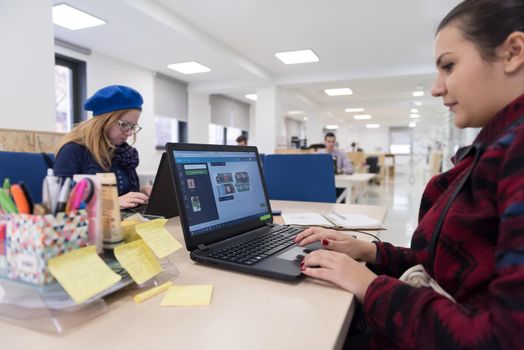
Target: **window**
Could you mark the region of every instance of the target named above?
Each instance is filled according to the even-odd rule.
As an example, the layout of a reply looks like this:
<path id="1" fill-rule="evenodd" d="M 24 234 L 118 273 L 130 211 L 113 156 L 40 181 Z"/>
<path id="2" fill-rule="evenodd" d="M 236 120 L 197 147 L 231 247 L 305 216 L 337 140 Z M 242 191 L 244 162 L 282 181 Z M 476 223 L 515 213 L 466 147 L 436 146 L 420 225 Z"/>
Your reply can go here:
<path id="1" fill-rule="evenodd" d="M 164 150 L 166 142 L 172 142 L 183 143 L 187 142 L 187 122 L 168 117 L 155 117 L 155 148 L 158 150 Z"/>
<path id="2" fill-rule="evenodd" d="M 209 144 L 218 144 L 222 145 L 225 144 L 226 137 L 225 132 L 226 134 L 226 129 L 224 126 L 213 124 L 209 124 Z"/>
<path id="3" fill-rule="evenodd" d="M 411 132 L 410 128 L 398 127 L 392 127 L 389 129 L 390 141 L 390 153 L 399 155 L 404 154 L 410 154 L 412 150 L 411 149 Z"/>
<path id="4" fill-rule="evenodd" d="M 86 87 L 85 62 L 59 55 L 55 55 L 55 97 L 56 119 L 56 131 L 61 132 L 69 132 L 75 124 L 85 120 L 86 115 L 82 108 L 82 104 L 86 97 Z"/>

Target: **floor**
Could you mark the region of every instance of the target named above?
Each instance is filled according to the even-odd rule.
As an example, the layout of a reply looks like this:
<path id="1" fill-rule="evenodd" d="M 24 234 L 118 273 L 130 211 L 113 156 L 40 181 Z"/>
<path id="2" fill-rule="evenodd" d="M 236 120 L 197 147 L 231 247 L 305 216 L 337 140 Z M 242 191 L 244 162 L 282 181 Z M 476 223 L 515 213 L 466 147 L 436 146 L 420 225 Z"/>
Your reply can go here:
<path id="1" fill-rule="evenodd" d="M 386 230 L 381 232 L 380 238 L 397 246 L 410 247 L 411 237 L 417 225 L 418 211 L 421 197 L 427 180 L 422 171 L 416 171 L 411 178 L 407 172 L 398 174 L 394 177 L 380 183 L 380 185 L 369 185 L 366 191 L 362 194 L 358 200 L 358 204 L 379 205 L 386 206 L 388 210 L 385 222 Z"/>

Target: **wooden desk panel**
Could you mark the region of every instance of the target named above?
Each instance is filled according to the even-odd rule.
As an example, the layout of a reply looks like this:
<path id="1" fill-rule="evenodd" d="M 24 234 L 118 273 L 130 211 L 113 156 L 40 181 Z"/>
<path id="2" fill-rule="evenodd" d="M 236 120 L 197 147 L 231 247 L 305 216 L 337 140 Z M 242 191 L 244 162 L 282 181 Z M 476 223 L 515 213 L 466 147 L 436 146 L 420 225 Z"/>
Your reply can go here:
<path id="1" fill-rule="evenodd" d="M 354 311 L 353 295 L 331 285 L 309 279 L 305 279 L 298 283 L 290 283 L 199 265 L 190 260 L 187 250 L 181 249 L 173 255 L 180 273 L 174 280 L 174 284 L 214 284 L 212 303 L 209 307 L 184 307 L 162 308 L 160 304 L 163 294 L 154 297 L 138 305 L 132 299 L 137 290 L 125 290 L 106 298 L 109 308 L 109 312 L 83 324 L 61 336 L 48 335 L 0 322 L 0 341 L 4 349 L 51 349 L 55 350 L 112 349 L 273 349 L 329 349 L 341 347 Z M 335 210 L 345 213 L 363 213 L 380 220 L 384 219 L 387 210 L 382 207 L 278 201 L 272 201 L 272 208 L 288 211 Z M 169 219 L 168 230 L 183 244 L 179 218 Z"/>

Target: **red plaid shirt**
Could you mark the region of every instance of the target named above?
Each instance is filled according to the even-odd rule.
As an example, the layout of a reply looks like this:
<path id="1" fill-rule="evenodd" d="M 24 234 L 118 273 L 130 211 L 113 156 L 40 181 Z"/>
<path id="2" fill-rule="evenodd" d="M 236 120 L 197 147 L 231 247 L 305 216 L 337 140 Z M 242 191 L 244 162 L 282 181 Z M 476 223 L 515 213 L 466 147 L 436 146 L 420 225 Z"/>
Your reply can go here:
<path id="1" fill-rule="evenodd" d="M 422 197 L 418 226 L 413 236 L 410 248 L 398 248 L 386 243 L 377 243 L 377 259 L 373 268 L 379 275 L 368 288 L 363 305 L 367 321 L 374 331 L 371 348 L 432 349 L 524 349 L 524 94 L 505 108 L 483 128 L 474 143 L 486 146 L 470 177 L 453 202 L 445 218 L 436 248 L 434 265 L 430 264 L 428 250 L 434 228 L 454 189 L 472 164 L 473 156 L 467 155 L 458 161 L 454 168 L 431 179 Z M 431 276 L 455 299 L 456 303 L 438 294 L 429 288 L 414 288 L 397 279 L 407 268 L 422 263 Z"/>

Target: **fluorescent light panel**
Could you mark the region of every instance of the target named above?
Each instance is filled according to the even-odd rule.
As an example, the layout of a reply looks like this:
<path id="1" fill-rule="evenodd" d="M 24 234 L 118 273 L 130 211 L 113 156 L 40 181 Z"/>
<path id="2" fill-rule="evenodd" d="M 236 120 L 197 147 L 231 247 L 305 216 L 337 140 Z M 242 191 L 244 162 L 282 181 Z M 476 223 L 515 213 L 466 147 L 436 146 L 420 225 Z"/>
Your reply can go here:
<path id="1" fill-rule="evenodd" d="M 423 105 L 422 104 L 422 102 L 418 101 L 414 101 L 414 105 L 419 106 Z"/>
<path id="2" fill-rule="evenodd" d="M 250 100 L 255 101 L 256 101 L 258 97 L 257 94 L 246 94 L 245 97 Z"/>
<path id="3" fill-rule="evenodd" d="M 293 51 L 282 52 L 278 52 L 274 54 L 279 60 L 285 64 L 297 64 L 314 62 L 318 62 L 319 60 L 318 56 L 310 49 Z"/>
<path id="4" fill-rule="evenodd" d="M 324 91 L 327 95 L 332 96 L 341 96 L 352 95 L 353 93 L 351 89 L 349 88 L 334 88 L 330 89 L 325 89 Z"/>
<path id="5" fill-rule="evenodd" d="M 420 117 L 420 115 L 418 114 L 410 114 L 410 118 L 411 118 L 415 119 Z"/>
<path id="6" fill-rule="evenodd" d="M 372 118 L 372 116 L 368 114 L 362 114 L 358 115 L 355 115 L 352 117 L 356 120 L 368 120 Z"/>
<path id="7" fill-rule="evenodd" d="M 326 129 L 333 130 L 338 129 L 338 125 L 326 125 Z"/>
<path id="8" fill-rule="evenodd" d="M 380 124 L 366 124 L 366 128 L 372 129 L 373 128 L 380 128 Z"/>
<path id="9" fill-rule="evenodd" d="M 288 111 L 288 115 L 299 115 L 305 113 L 302 111 L 298 110 L 294 110 L 292 111 Z"/>
<path id="10" fill-rule="evenodd" d="M 409 127 L 413 128 L 416 127 L 416 123 L 414 122 L 410 122 L 409 125 Z"/>
<path id="11" fill-rule="evenodd" d="M 191 62 L 186 62 L 169 64 L 167 67 L 180 73 L 188 75 L 188 74 L 192 74 L 210 72 L 211 70 L 210 68 L 199 63 L 198 62 L 190 61 Z"/>
<path id="12" fill-rule="evenodd" d="M 409 111 L 412 113 L 418 113 L 418 109 L 414 108 L 413 108 Z"/>
<path id="13" fill-rule="evenodd" d="M 345 111 L 348 112 L 352 113 L 353 112 L 363 112 L 364 110 L 364 108 L 346 108 Z"/>
<path id="14" fill-rule="evenodd" d="M 106 23 L 105 21 L 81 11 L 70 6 L 66 4 L 61 4 L 53 7 L 52 12 L 53 23 L 59 26 L 66 28 L 70 30 L 76 30 L 88 28 L 102 25 Z"/>
<path id="15" fill-rule="evenodd" d="M 424 96 L 424 91 L 415 91 L 411 94 L 415 97 L 420 97 Z"/>

